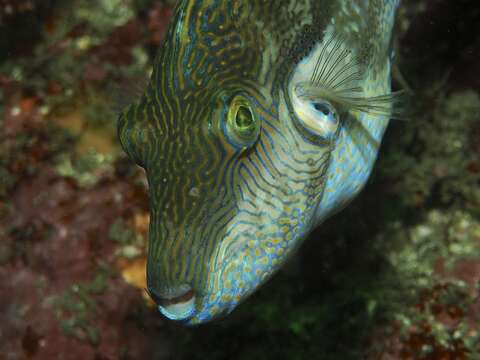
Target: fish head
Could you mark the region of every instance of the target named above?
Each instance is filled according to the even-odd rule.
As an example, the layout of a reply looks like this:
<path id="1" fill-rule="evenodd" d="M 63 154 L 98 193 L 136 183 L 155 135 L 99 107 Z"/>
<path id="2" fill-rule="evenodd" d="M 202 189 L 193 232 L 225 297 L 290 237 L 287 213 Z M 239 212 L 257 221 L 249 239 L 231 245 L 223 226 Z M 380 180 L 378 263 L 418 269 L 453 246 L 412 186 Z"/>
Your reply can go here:
<path id="1" fill-rule="evenodd" d="M 147 171 L 151 209 L 147 269 L 147 286 L 161 313 L 168 318 L 188 325 L 203 323 L 229 313 L 276 272 L 316 224 L 318 207 L 325 191 L 326 175 L 341 128 L 341 112 L 327 96 L 320 99 L 313 94 L 297 65 L 324 35 L 324 29 L 312 26 L 315 2 L 286 1 L 284 12 L 275 10 L 273 1 L 182 1 L 178 4 L 164 43 L 159 51 L 149 85 L 144 95 L 121 114 L 118 129 L 120 141 L 128 155 Z M 335 53 L 334 46 L 326 53 Z"/>

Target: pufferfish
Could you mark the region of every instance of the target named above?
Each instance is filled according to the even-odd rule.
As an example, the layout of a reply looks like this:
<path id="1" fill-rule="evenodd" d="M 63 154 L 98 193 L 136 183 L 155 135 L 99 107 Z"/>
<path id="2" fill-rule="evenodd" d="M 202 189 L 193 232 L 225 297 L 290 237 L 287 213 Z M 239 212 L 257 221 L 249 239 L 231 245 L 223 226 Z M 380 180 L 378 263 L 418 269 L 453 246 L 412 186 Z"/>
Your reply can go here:
<path id="1" fill-rule="evenodd" d="M 142 97 L 123 111 L 119 118 L 118 133 L 121 144 L 130 158 L 145 169 L 149 185 L 150 219 L 147 270 L 147 290 L 165 317 L 189 325 L 204 323 L 227 314 L 275 274 L 310 232 L 327 218 L 341 209 L 357 195 L 367 181 L 377 156 L 382 138 L 390 119 L 396 116 L 394 104 L 397 95 L 391 91 L 391 36 L 398 0 L 181 0 L 177 4 L 163 44 L 156 57 L 150 81 Z"/>

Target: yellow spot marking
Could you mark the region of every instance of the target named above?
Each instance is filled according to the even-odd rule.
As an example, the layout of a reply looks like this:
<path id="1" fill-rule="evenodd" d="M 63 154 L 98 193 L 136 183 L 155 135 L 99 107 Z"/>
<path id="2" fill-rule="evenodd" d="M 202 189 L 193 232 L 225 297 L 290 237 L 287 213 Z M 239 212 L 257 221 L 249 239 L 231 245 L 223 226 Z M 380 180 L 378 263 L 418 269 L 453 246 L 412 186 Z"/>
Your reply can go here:
<path id="1" fill-rule="evenodd" d="M 269 261 L 269 258 L 266 256 L 262 257 L 262 258 L 258 260 L 258 263 L 261 265 L 268 265 Z M 270 249 L 269 249 L 270 251 L 268 252 L 272 253 L 274 252 Z"/>
<path id="2" fill-rule="evenodd" d="M 269 241 L 274 245 L 279 245 L 277 244 L 281 243 L 282 239 L 280 238 L 274 238 Z"/>
<path id="3" fill-rule="evenodd" d="M 265 251 L 269 254 L 273 254 L 275 251 L 275 249 L 271 247 L 267 247 L 266 249 L 265 247 Z"/>
<path id="4" fill-rule="evenodd" d="M 215 305 L 209 310 L 211 311 L 209 311 L 211 315 L 214 315 L 218 313 L 219 311 L 219 307 L 216 305 Z"/>

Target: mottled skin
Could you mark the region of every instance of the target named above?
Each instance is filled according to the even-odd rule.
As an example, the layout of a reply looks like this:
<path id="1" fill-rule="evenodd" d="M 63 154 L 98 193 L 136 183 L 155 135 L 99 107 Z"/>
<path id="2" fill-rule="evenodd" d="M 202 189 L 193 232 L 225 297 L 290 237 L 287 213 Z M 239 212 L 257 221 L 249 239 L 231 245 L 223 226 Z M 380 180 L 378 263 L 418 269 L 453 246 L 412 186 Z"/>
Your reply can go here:
<path id="1" fill-rule="evenodd" d="M 358 62 L 362 75 L 357 83 L 364 98 L 390 94 L 390 68 L 389 45 L 396 0 L 349 1 L 333 0 L 185 0 L 178 3 L 165 41 L 158 54 L 151 80 L 143 97 L 124 112 L 119 121 L 119 135 L 122 146 L 132 159 L 145 168 L 148 177 L 151 216 L 147 271 L 148 289 L 166 317 L 192 324 L 204 322 L 231 311 L 275 272 L 312 229 L 356 195 L 369 176 L 384 131 L 388 123 L 388 115 L 364 112 L 332 102 L 339 114 L 337 120 L 325 125 L 326 132 L 308 129 L 299 115 L 295 104 L 289 91 L 297 68 L 316 48 L 321 49 L 329 31 Z M 184 306 L 179 310 L 170 306 L 177 303 Z M 314 113 L 312 122 L 323 118 Z"/>

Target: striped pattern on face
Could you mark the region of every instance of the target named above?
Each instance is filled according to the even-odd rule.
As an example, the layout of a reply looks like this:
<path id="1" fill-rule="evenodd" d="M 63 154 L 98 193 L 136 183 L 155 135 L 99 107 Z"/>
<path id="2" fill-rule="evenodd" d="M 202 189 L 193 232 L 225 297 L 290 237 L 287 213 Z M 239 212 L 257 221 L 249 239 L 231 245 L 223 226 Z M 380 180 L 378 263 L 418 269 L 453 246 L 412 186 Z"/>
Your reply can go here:
<path id="1" fill-rule="evenodd" d="M 288 93 L 288 83 L 297 64 L 323 36 L 322 27 L 330 22 L 330 17 L 338 7 L 338 1 L 281 0 L 281 7 L 277 1 L 239 0 L 185 0 L 179 2 L 165 41 L 156 60 L 150 84 L 142 98 L 123 113 L 119 121 L 119 135 L 122 145 L 131 158 L 146 169 L 149 185 L 151 216 L 147 270 L 148 289 L 166 316 L 190 324 L 200 323 L 229 312 L 275 272 L 310 230 L 315 222 L 315 215 L 323 196 L 332 154 L 339 133 L 327 139 L 305 131 L 295 116 Z M 232 138 L 227 119 L 240 98 L 243 111 L 260 125 L 258 135 L 245 145 Z"/>

